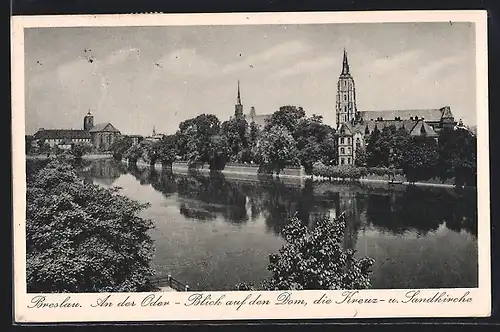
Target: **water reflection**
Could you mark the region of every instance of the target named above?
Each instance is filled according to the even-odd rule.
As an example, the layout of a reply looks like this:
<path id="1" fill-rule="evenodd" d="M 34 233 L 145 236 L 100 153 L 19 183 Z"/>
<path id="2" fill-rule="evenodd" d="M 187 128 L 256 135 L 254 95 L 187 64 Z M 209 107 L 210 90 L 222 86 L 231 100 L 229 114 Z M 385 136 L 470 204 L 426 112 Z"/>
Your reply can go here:
<path id="1" fill-rule="evenodd" d="M 205 175 L 195 173 L 175 174 L 170 171 L 159 171 L 153 168 L 128 167 L 128 172 L 136 178 L 141 185 L 150 185 L 156 190 L 168 197 L 175 194 L 179 197 L 181 214 L 188 218 L 204 221 L 213 220 L 219 217 L 230 223 L 243 223 L 263 217 L 268 230 L 278 235 L 286 224 L 287 217 L 296 214 L 304 224 L 313 227 L 317 218 L 338 216 L 340 212 L 345 212 L 348 220 L 347 237 L 354 238 L 360 228 L 371 226 L 400 236 L 408 232 L 414 232 L 418 235 L 423 236 L 430 232 L 434 232 L 445 222 L 448 229 L 459 232 L 463 230 L 475 236 L 477 235 L 477 222 L 476 195 L 474 191 L 437 190 L 415 187 L 404 187 L 404 190 L 377 192 L 359 185 L 353 189 L 351 185 L 332 185 L 316 190 L 312 182 L 307 180 L 303 186 L 290 186 L 277 179 L 268 180 L 264 182 L 227 179 L 220 173 Z M 117 176 L 112 167 L 92 168 L 92 176 L 101 176 L 103 172 L 110 171 L 109 175 L 113 180 Z"/>
<path id="2" fill-rule="evenodd" d="M 80 171 L 85 180 L 104 186 L 116 185 L 124 188 L 124 194 L 153 204 L 145 216 L 158 222 L 154 236 L 156 245 L 155 267 L 158 273 L 172 273 L 195 289 L 226 290 L 243 280 L 257 282 L 267 276 L 268 255 L 278 250 L 284 242 L 280 234 L 290 215 L 296 215 L 308 227 L 313 228 L 319 218 L 334 217 L 345 211 L 347 219 L 344 241 L 345 248 L 356 249 L 359 256 L 372 256 L 375 260 L 372 287 L 382 288 L 477 287 L 477 197 L 475 191 L 417 187 L 350 184 L 337 183 L 287 182 L 275 179 L 248 179 L 220 174 L 199 174 L 191 172 L 180 174 L 148 167 L 138 167 L 107 160 L 99 160 L 79 166 Z"/>

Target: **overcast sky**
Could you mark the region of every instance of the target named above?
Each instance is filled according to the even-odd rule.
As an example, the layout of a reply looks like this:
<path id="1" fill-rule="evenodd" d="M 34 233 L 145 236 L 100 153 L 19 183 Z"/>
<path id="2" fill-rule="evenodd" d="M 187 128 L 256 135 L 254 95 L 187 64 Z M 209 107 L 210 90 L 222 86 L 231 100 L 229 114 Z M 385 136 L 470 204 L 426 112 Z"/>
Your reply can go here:
<path id="1" fill-rule="evenodd" d="M 474 25 L 466 23 L 407 23 L 401 24 L 358 24 L 238 26 L 50 28 L 25 29 L 26 110 L 26 134 L 32 134 L 39 128 L 82 128 L 84 115 L 90 110 L 93 114 L 95 123 L 110 122 L 124 134 L 150 134 L 154 125 L 157 132 L 174 133 L 181 121 L 203 113 L 216 114 L 222 122 L 234 114 L 237 80 L 240 80 L 244 112 L 248 113 L 251 106 L 255 106 L 257 114 L 272 113 L 284 104 L 302 106 L 308 115 L 322 114 L 326 123 L 334 125 L 335 113 L 336 83 L 341 70 L 343 48 L 347 49 L 351 72 L 355 80 L 358 110 L 438 108 L 449 104 L 457 120 L 462 118 L 467 125 L 475 125 L 476 97 Z M 93 61 L 86 59 L 89 53 Z"/>

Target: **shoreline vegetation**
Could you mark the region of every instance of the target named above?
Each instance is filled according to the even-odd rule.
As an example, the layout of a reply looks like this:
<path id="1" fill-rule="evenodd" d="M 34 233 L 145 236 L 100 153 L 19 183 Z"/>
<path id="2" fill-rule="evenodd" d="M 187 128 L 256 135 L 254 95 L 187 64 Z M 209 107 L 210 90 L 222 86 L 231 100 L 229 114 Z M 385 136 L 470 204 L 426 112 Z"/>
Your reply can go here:
<path id="1" fill-rule="evenodd" d="M 353 167 L 354 172 L 360 172 L 359 177 L 339 176 L 327 176 L 319 172 L 309 175 L 303 173 L 299 175 L 288 174 L 286 167 L 280 176 L 273 175 L 273 177 L 280 178 L 289 178 L 305 180 L 310 179 L 314 182 L 318 183 L 327 182 L 348 182 L 375 183 L 393 185 L 433 187 L 454 188 L 457 186 L 448 180 L 444 183 L 438 179 L 433 179 L 425 181 L 410 182 L 405 179 L 400 170 L 394 170 L 395 176 L 392 175 L 391 170 L 380 169 L 371 172 L 367 172 L 367 168 L 360 168 L 357 170 Z M 227 169 L 217 171 L 223 174 L 250 176 L 248 180 L 257 179 L 258 174 L 256 171 L 257 165 L 245 165 L 237 164 L 239 171 L 231 170 L 232 163 L 226 164 Z M 152 165 L 144 160 L 138 160 L 134 163 L 139 167 L 153 167 L 161 170 L 164 168 L 174 171 L 181 169 L 185 172 L 190 168 L 184 163 L 175 163 L 171 166 L 165 166 L 159 162 Z M 89 154 L 82 156 L 82 160 L 114 159 L 112 154 Z M 39 155 L 27 155 L 26 160 L 48 160 L 57 157 L 53 155 L 48 157 L 45 155 L 37 154 Z M 196 168 L 195 171 L 201 174 L 212 172 L 208 167 L 206 168 Z M 128 164 L 128 160 L 122 159 L 120 163 Z M 295 167 L 292 171 L 296 171 Z"/>

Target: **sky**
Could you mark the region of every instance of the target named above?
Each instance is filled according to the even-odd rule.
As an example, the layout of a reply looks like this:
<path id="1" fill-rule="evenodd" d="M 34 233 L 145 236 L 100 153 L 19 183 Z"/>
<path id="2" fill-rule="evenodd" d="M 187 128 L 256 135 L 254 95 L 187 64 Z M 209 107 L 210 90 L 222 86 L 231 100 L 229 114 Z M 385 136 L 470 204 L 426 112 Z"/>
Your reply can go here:
<path id="1" fill-rule="evenodd" d="M 200 26 L 52 28 L 30 28 L 25 30 L 25 70 L 26 134 L 32 134 L 40 128 L 82 128 L 84 115 L 90 110 L 96 123 L 110 122 L 124 134 L 150 135 L 154 126 L 158 133 L 170 134 L 176 131 L 180 122 L 203 113 L 215 114 L 222 122 L 234 114 L 238 79 L 246 115 L 253 105 L 257 114 L 270 114 L 284 105 L 302 106 L 308 115 L 322 115 L 325 123 L 335 126 L 336 84 L 341 71 L 343 49 L 347 51 L 351 73 L 355 81 L 358 110 L 380 110 L 438 108 L 449 105 L 457 120 L 462 118 L 466 125 L 476 125 L 476 107 L 475 31 L 473 23 L 353 23 L 347 24 Z"/>

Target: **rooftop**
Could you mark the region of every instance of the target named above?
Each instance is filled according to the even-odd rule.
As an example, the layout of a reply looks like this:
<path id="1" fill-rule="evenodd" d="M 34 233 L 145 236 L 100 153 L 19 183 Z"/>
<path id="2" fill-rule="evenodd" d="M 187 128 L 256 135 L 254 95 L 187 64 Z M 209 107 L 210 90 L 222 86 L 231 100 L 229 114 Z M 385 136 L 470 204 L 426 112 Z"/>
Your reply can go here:
<path id="1" fill-rule="evenodd" d="M 41 129 L 33 135 L 33 139 L 90 139 L 91 137 L 89 132 L 84 130 L 70 129 Z"/>

